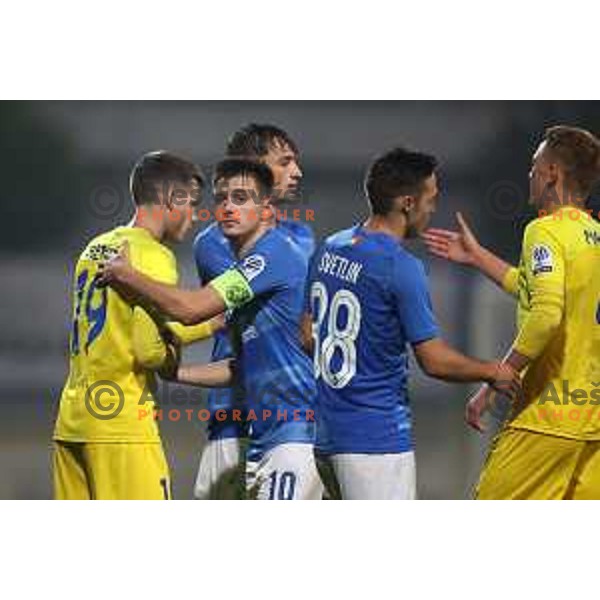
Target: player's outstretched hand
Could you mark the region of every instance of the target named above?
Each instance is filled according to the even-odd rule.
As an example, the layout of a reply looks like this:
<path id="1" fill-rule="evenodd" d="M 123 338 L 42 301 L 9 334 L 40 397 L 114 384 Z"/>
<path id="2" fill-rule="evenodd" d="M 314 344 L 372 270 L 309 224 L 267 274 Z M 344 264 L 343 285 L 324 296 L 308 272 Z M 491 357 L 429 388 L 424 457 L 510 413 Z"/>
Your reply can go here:
<path id="1" fill-rule="evenodd" d="M 107 285 L 122 282 L 125 278 L 127 273 L 132 269 L 129 258 L 129 245 L 126 240 L 120 248 L 118 253 L 112 258 L 105 262 L 101 262 L 98 266 L 98 281 L 100 285 Z"/>
<path id="2" fill-rule="evenodd" d="M 456 216 L 458 227 L 458 231 L 434 228 L 429 228 L 422 234 L 422 238 L 429 251 L 434 255 L 456 263 L 464 264 L 472 266 L 476 264 L 478 255 L 481 250 L 481 246 L 461 213 L 457 211 Z"/>

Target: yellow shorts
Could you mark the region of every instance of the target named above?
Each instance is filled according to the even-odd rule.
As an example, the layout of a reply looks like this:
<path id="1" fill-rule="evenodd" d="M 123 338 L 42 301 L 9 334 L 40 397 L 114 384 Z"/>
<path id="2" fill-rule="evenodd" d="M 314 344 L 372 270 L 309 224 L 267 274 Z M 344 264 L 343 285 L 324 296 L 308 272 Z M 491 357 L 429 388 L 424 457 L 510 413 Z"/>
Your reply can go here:
<path id="1" fill-rule="evenodd" d="M 475 491 L 475 499 L 600 499 L 600 441 L 583 441 L 522 430 L 506 428 L 494 440 Z"/>
<path id="2" fill-rule="evenodd" d="M 92 499 L 104 500 L 113 499 L 147 499 L 162 500 L 171 498 L 169 471 L 161 443 L 75 443 L 55 441 L 53 455 L 54 499 L 75 499 L 79 500 Z"/>

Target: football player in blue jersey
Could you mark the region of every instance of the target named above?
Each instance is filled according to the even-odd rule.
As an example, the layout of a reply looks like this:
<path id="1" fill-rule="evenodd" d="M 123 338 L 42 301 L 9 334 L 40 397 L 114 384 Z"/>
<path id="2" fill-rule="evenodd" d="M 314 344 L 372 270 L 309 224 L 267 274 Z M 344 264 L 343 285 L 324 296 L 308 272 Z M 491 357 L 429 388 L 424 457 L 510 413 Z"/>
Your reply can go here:
<path id="1" fill-rule="evenodd" d="M 317 450 L 325 459 L 323 464 L 333 470 L 343 499 L 411 499 L 416 497 L 416 480 L 410 407 L 407 392 L 408 364 L 407 345 L 411 346 L 421 368 L 430 376 L 456 382 L 485 381 L 496 386 L 509 381 L 507 387 L 516 386 L 518 379 L 514 371 L 498 362 L 483 362 L 464 356 L 442 340 L 431 305 L 426 274 L 421 262 L 404 248 L 403 241 L 423 231 L 435 209 L 438 195 L 434 157 L 397 148 L 375 160 L 367 174 L 365 186 L 371 214 L 366 222 L 331 235 L 316 252 L 311 262 L 307 283 L 302 331 L 305 348 L 314 358 L 314 370 L 317 381 Z"/>
<path id="2" fill-rule="evenodd" d="M 238 380 L 243 389 L 245 413 L 238 408 L 231 408 L 231 422 L 248 424 L 249 447 L 247 454 L 247 489 L 249 496 L 261 499 L 320 499 L 323 491 L 314 458 L 315 419 L 314 406 L 316 388 L 311 361 L 302 348 L 298 334 L 303 305 L 303 292 L 308 266 L 308 257 L 283 229 L 272 222 L 270 197 L 273 185 L 273 173 L 264 163 L 238 158 L 229 158 L 216 165 L 213 183 L 217 209 L 221 212 L 219 227 L 234 249 L 234 264 L 199 290 L 185 290 L 154 281 L 131 267 L 125 252 L 101 266 L 102 281 L 139 297 L 141 302 L 149 303 L 186 324 L 200 322 L 228 310 L 234 358 L 203 365 L 180 366 L 176 377 L 179 382 L 210 387 L 227 386 Z"/>
<path id="3" fill-rule="evenodd" d="M 209 390 L 207 401 L 211 416 L 208 425 L 208 442 L 203 449 L 194 488 L 194 496 L 198 499 L 231 499 L 239 496 L 240 486 L 235 484 L 243 470 L 243 463 L 240 448 L 240 440 L 244 435 L 244 424 L 232 421 L 230 416 L 224 420 L 218 420 L 216 416 L 219 409 L 243 408 L 243 390 L 236 388 L 222 388 Z M 299 150 L 293 139 L 283 130 L 272 125 L 251 123 L 233 133 L 227 143 L 226 154 L 230 157 L 243 157 L 256 160 L 270 166 L 274 179 L 274 187 L 271 203 L 275 208 L 288 201 L 294 201 L 298 196 L 302 173 L 299 162 Z M 216 221 L 200 232 L 194 242 L 194 254 L 198 273 L 201 283 L 205 284 L 223 273 L 235 263 L 236 259 L 233 248 Z M 278 227 L 308 257 L 313 253 L 315 245 L 312 229 L 304 223 L 291 220 L 277 220 Z M 228 332 L 222 329 L 214 334 L 212 361 L 218 361 L 233 356 Z"/>

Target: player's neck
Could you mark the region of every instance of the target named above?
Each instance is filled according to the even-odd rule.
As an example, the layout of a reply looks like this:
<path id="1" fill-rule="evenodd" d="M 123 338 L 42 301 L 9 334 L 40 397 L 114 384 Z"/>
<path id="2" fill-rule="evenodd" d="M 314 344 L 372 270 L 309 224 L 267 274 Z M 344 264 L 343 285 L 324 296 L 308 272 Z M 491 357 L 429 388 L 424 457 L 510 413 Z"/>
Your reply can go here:
<path id="1" fill-rule="evenodd" d="M 566 192 L 563 197 L 555 198 L 557 197 L 549 197 L 544 201 L 542 203 L 541 210 L 546 215 L 554 213 L 566 207 L 570 207 L 577 208 L 581 210 L 585 210 L 586 198 L 581 197 L 578 195 Z"/>
<path id="2" fill-rule="evenodd" d="M 401 241 L 405 239 L 407 231 L 407 226 L 406 219 L 402 216 L 393 217 L 377 215 L 371 215 L 364 224 L 364 228 L 368 231 L 387 234 Z"/>
<path id="3" fill-rule="evenodd" d="M 257 229 L 244 236 L 237 237 L 231 240 L 234 251 L 237 257 L 243 257 L 257 242 L 268 230 L 275 226 L 269 222 L 260 223 Z"/>
<path id="4" fill-rule="evenodd" d="M 140 228 L 146 230 L 155 239 L 160 242 L 162 242 L 164 235 L 164 226 L 162 218 L 148 218 L 147 214 L 137 208 L 133 218 L 129 226 Z"/>
<path id="5" fill-rule="evenodd" d="M 278 212 L 277 205 L 272 203 L 269 207 L 270 211 L 270 215 L 265 221 L 266 224 L 270 226 L 275 226 L 277 225 L 278 217 L 277 219 Z"/>

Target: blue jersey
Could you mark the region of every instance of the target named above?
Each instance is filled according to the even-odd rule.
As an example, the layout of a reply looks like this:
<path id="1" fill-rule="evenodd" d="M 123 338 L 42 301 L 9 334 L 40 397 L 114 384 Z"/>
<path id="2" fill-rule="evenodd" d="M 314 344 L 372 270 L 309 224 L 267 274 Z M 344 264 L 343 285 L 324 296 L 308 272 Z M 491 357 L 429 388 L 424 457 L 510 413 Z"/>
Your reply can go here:
<path id="1" fill-rule="evenodd" d="M 303 295 L 309 259 L 283 228 L 275 227 L 266 232 L 236 265 L 243 274 L 252 290 L 252 299 L 246 304 L 233 310 L 231 321 L 232 336 L 236 353 L 236 367 L 244 388 L 245 406 L 248 412 L 249 436 L 251 441 L 248 458 L 254 461 L 267 450 L 283 443 L 293 442 L 314 443 L 315 423 L 314 407 L 316 392 L 312 362 L 301 347 L 299 332 L 303 306 Z"/>
<path id="2" fill-rule="evenodd" d="M 407 393 L 408 364 L 407 343 L 415 344 L 438 336 L 438 329 L 431 305 L 423 264 L 390 235 L 370 232 L 359 226 L 331 235 L 317 251 L 311 263 L 306 289 L 305 310 L 311 314 L 315 344 L 314 367 L 318 390 L 317 447 L 325 453 L 394 453 L 407 451 L 413 448 L 410 407 Z"/>
<path id="3" fill-rule="evenodd" d="M 306 224 L 299 222 L 284 220 L 277 221 L 277 226 L 281 232 L 286 234 L 299 248 L 302 254 L 309 259 L 313 254 L 315 250 L 315 239 L 312 229 Z"/>
<path id="4" fill-rule="evenodd" d="M 194 240 L 194 256 L 200 281 L 205 284 L 222 274 L 236 262 L 236 258 L 227 238 L 223 234 L 217 222 L 213 223 L 200 232 Z M 243 390 L 237 388 L 221 388 L 209 390 L 207 401 L 209 410 L 213 418 L 208 422 L 208 432 L 210 440 L 234 437 L 239 437 L 244 434 L 244 427 L 240 423 L 232 421 L 230 409 L 239 406 L 243 401 Z M 311 228 L 304 224 L 290 221 L 280 221 L 277 226 L 291 240 L 295 242 L 303 255 L 308 259 L 314 251 L 315 246 L 314 237 Z M 211 361 L 218 361 L 232 356 L 233 352 L 228 330 L 220 330 L 213 335 L 214 343 L 211 357 Z M 220 421 L 213 417 L 219 408 L 227 411 L 228 418 Z"/>

